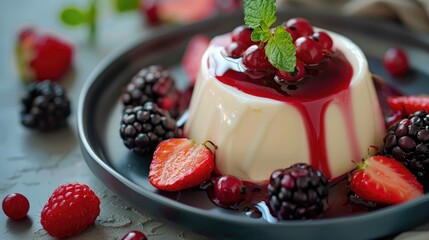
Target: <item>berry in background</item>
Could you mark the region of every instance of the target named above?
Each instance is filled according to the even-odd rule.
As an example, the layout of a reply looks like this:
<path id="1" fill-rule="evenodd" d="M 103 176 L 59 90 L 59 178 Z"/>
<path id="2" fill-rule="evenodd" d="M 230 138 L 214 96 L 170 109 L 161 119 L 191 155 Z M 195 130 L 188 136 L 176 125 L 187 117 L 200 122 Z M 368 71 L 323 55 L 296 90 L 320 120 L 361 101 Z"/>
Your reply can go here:
<path id="1" fill-rule="evenodd" d="M 26 83 L 34 81 L 41 81 L 46 80 L 57 81 L 70 69 L 72 62 L 74 51 L 73 45 L 62 37 L 51 32 L 45 32 L 39 31 L 33 28 L 25 28 L 20 31 L 16 48 L 16 57 L 19 73 L 22 80 Z"/>
<path id="2" fill-rule="evenodd" d="M 21 121 L 24 126 L 31 129 L 37 129 L 43 131 L 49 131 L 58 129 L 65 126 L 67 123 L 67 119 L 71 112 L 70 102 L 63 87 L 57 83 L 50 81 L 44 81 L 40 82 L 34 82 L 28 85 L 25 93 L 22 99 L 23 108 L 21 112 Z"/>
<path id="3" fill-rule="evenodd" d="M 385 68 L 391 75 L 395 77 L 399 77 L 405 75 L 410 69 L 410 67 L 408 57 L 406 53 L 403 49 L 399 48 L 391 48 L 389 49 L 388 49 L 383 57 L 383 63 Z"/>

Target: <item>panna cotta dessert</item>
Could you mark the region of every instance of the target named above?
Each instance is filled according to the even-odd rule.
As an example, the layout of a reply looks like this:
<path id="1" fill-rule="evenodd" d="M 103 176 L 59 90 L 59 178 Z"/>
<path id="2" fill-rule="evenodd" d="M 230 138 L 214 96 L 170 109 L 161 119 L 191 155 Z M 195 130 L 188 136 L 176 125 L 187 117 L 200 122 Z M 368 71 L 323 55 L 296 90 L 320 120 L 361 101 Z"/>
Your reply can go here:
<path id="1" fill-rule="evenodd" d="M 425 100 L 403 99 L 387 100 L 388 106 L 382 97 L 392 95 L 392 89 L 380 88 L 380 81 L 374 81 L 366 59 L 359 47 L 347 38 L 333 32 L 313 27 L 306 19 L 294 18 L 275 28 L 271 27 L 276 21 L 274 0 L 244 1 L 244 25 L 236 27 L 231 33 L 222 34 L 212 39 L 199 35 L 191 39 L 182 60 L 183 69 L 191 83 L 192 99 L 187 113 L 176 120 L 166 111 L 183 104 L 175 104 L 176 100 L 183 99 L 187 103 L 186 92 L 175 98 L 170 94 L 174 88 L 172 76 L 160 66 L 150 66 L 138 71 L 124 90 L 121 98 L 125 107 L 120 124 L 120 135 L 126 147 L 138 154 L 151 156 L 148 179 L 155 191 L 178 192 L 187 189 L 204 190 L 213 204 L 223 208 L 246 212 L 246 216 L 265 219 L 269 222 L 341 217 L 363 213 L 417 198 L 424 194 L 423 187 L 416 177 L 425 175 L 429 144 L 429 115 L 419 104 Z M 418 107 L 418 111 L 406 117 L 404 110 Z M 384 117 L 378 99 L 383 102 Z M 391 117 L 387 108 L 395 112 Z M 386 123 L 390 126 L 386 133 Z M 180 193 L 175 200 L 180 201 Z"/>
<path id="2" fill-rule="evenodd" d="M 274 68 L 259 50 L 264 48 L 264 44 L 256 43 L 244 38 L 250 38 L 251 30 L 242 26 L 229 33 L 215 37 L 211 42 L 201 61 L 201 67 L 194 90 L 189 109 L 189 117 L 185 126 L 185 135 L 197 142 L 211 141 L 218 146 L 216 153 L 216 169 L 223 175 L 232 175 L 241 179 L 255 182 L 267 180 L 274 170 L 284 168 L 298 162 L 309 164 L 321 171 L 330 179 L 338 177 L 355 168 L 355 163 L 367 155 L 368 147 L 372 145 L 381 146 L 385 130 L 385 125 L 366 58 L 360 48 L 349 39 L 336 33 L 305 26 L 304 19 L 292 19 L 284 25 L 295 41 L 297 59 L 294 72 L 288 73 Z M 315 43 L 321 46 L 315 48 Z"/>

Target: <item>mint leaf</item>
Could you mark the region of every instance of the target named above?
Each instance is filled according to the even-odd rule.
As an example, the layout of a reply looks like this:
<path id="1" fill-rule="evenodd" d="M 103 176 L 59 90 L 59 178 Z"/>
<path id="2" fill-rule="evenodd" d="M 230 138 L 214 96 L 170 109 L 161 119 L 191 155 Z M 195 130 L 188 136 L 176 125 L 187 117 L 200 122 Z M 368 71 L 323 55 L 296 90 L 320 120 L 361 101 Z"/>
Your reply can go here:
<path id="1" fill-rule="evenodd" d="M 67 6 L 62 9 L 60 13 L 60 18 L 62 22 L 66 25 L 74 27 L 77 26 L 83 26 L 88 27 L 89 32 L 88 39 L 91 44 L 95 43 L 97 27 L 97 13 L 98 5 L 97 0 L 90 0 L 89 5 L 87 9 L 74 6 Z"/>
<path id="2" fill-rule="evenodd" d="M 60 15 L 60 17 L 63 23 L 64 23 L 71 26 L 77 26 L 82 24 L 86 22 L 87 20 L 87 18 L 86 13 L 79 8 L 72 6 L 70 6 L 63 9 Z"/>
<path id="3" fill-rule="evenodd" d="M 255 42 L 260 42 L 258 41 L 264 42 L 268 41 L 272 36 L 271 29 L 267 26 L 266 26 L 264 22 L 261 22 L 261 25 L 258 27 L 252 30 L 251 40 Z"/>
<path id="4" fill-rule="evenodd" d="M 137 10 L 139 6 L 139 0 L 114 0 L 114 4 L 115 8 L 118 12 L 126 12 L 128 11 Z"/>
<path id="5" fill-rule="evenodd" d="M 244 20 L 246 25 L 254 29 L 258 27 L 263 23 L 269 28 L 276 20 L 275 11 L 276 13 L 276 7 L 275 0 L 244 0 Z"/>
<path id="6" fill-rule="evenodd" d="M 269 39 L 267 44 L 265 47 L 265 51 L 269 61 L 273 66 L 281 70 L 288 72 L 293 72 L 295 68 L 296 62 L 296 48 L 293 43 L 291 35 L 287 32 L 283 26 L 279 26 L 275 28 L 273 37 Z"/>

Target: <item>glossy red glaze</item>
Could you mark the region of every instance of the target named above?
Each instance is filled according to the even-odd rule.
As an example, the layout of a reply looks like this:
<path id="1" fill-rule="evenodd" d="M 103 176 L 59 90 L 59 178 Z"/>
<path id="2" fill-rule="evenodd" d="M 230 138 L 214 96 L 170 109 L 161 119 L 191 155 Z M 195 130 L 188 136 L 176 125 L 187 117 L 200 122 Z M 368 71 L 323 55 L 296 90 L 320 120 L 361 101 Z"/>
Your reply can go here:
<path id="1" fill-rule="evenodd" d="M 306 75 L 301 81 L 294 83 L 280 82 L 274 81 L 274 73 L 247 71 L 240 65 L 241 58 L 235 59 L 230 58 L 226 59 L 224 55 L 214 52 L 209 57 L 208 63 L 211 70 L 209 72 L 216 73 L 216 79 L 223 83 L 234 87 L 241 91 L 250 95 L 267 98 L 284 102 L 295 107 L 301 114 L 306 127 L 307 133 L 308 145 L 311 146 L 310 150 L 311 164 L 324 172 L 328 179 L 332 177 L 327 158 L 327 151 L 325 141 L 325 112 L 329 104 L 335 100 L 339 105 L 345 120 L 353 125 L 353 114 L 351 106 L 351 98 L 349 88 L 353 73 L 353 68 L 342 53 L 338 50 L 333 52 L 331 56 L 326 58 L 322 63 L 314 67 L 307 67 Z M 359 156 L 359 153 L 356 134 L 352 128 L 348 128 L 348 134 L 351 139 L 353 153 L 354 156 Z"/>

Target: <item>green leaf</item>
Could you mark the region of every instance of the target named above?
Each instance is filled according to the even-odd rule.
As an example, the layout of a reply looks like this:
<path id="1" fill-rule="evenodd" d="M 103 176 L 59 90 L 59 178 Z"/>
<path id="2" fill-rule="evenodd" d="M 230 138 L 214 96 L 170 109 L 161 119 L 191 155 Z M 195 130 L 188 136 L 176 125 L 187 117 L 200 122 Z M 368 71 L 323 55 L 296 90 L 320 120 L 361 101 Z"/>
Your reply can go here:
<path id="1" fill-rule="evenodd" d="M 86 23 L 87 19 L 87 15 L 86 14 L 82 9 L 72 6 L 68 6 L 61 11 L 60 17 L 63 23 L 64 23 L 71 26 L 77 26 Z"/>
<path id="2" fill-rule="evenodd" d="M 291 36 L 285 29 L 282 25 L 275 28 L 274 35 L 272 38 L 270 38 L 265 48 L 266 54 L 271 64 L 275 67 L 281 70 L 288 72 L 292 72 L 295 70 L 296 60 L 296 49 Z"/>
<path id="3" fill-rule="evenodd" d="M 251 37 L 252 41 L 257 42 L 262 41 L 260 42 L 265 42 L 269 40 L 272 36 L 271 29 L 267 26 L 266 26 L 264 22 L 261 22 L 261 25 L 253 30 L 252 33 Z"/>
<path id="4" fill-rule="evenodd" d="M 259 27 L 262 22 L 269 27 L 277 20 L 275 15 L 276 11 L 276 7 L 275 0 L 244 0 L 244 18 L 245 24 L 251 28 L 255 29 L 255 28 Z"/>
<path id="5" fill-rule="evenodd" d="M 116 10 L 120 12 L 124 12 L 131 11 L 138 9 L 139 5 L 139 0 L 114 0 L 114 5 Z"/>

